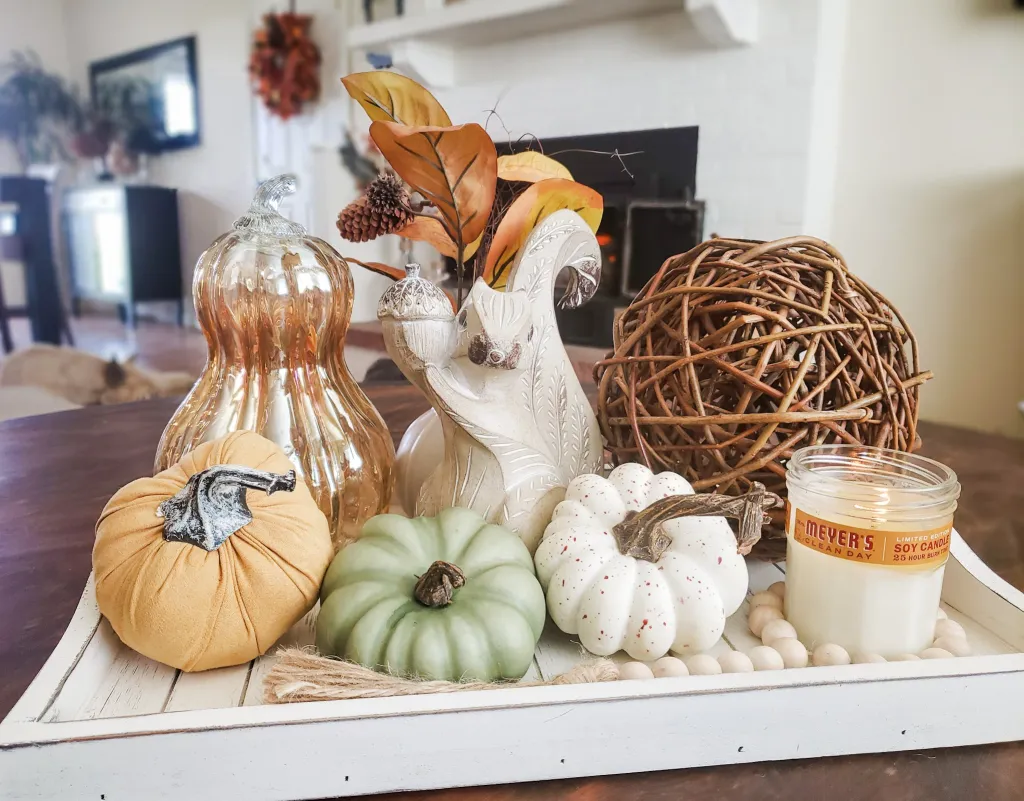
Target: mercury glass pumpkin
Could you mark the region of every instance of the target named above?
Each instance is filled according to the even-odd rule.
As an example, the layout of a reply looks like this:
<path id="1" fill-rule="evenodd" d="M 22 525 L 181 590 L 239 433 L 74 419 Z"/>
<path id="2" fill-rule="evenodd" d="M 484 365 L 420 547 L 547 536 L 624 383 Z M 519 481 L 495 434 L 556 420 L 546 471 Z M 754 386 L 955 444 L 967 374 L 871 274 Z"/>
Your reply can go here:
<path id="1" fill-rule="evenodd" d="M 249 210 L 201 256 L 194 273 L 193 294 L 197 317 L 210 351 L 200 378 L 166 426 L 154 461 L 157 473 L 180 461 L 183 455 L 200 444 L 239 430 L 252 430 L 282 446 L 329 521 L 336 548 L 355 537 L 364 522 L 386 509 L 391 494 L 394 447 L 386 426 L 348 371 L 342 352 L 352 309 L 353 283 L 346 262 L 328 243 L 307 234 L 303 227 L 277 213 L 281 199 L 296 190 L 293 176 L 281 176 L 262 183 Z"/>

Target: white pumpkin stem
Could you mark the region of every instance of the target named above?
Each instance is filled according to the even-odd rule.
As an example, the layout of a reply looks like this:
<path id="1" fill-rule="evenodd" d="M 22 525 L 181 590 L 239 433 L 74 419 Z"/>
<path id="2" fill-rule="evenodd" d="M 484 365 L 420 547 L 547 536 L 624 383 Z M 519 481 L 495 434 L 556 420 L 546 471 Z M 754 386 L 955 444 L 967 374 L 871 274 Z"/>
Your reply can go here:
<path id="1" fill-rule="evenodd" d="M 662 524 L 670 520 L 690 516 L 723 516 L 739 520 L 738 553 L 747 555 L 760 538 L 762 526 L 769 521 L 765 511 L 783 504 L 780 497 L 766 490 L 762 484 L 755 482 L 750 492 L 741 496 L 729 496 L 710 494 L 676 495 L 656 501 L 643 510 L 632 514 L 612 529 L 622 554 L 656 563 L 673 540 L 663 531 Z"/>
<path id="2" fill-rule="evenodd" d="M 459 567 L 451 563 L 439 560 L 434 562 L 418 580 L 414 590 L 414 597 L 419 603 L 432 608 L 447 606 L 453 599 L 455 590 L 464 585 L 466 581 L 465 575 Z"/>
<path id="3" fill-rule="evenodd" d="M 164 540 L 185 542 L 209 551 L 215 550 L 233 534 L 253 520 L 246 501 L 246 489 L 262 490 L 269 495 L 279 490 L 294 491 L 296 484 L 296 475 L 294 470 L 281 474 L 257 470 L 241 465 L 215 465 L 194 474 L 177 494 L 158 505 L 157 513 L 164 518 Z"/>

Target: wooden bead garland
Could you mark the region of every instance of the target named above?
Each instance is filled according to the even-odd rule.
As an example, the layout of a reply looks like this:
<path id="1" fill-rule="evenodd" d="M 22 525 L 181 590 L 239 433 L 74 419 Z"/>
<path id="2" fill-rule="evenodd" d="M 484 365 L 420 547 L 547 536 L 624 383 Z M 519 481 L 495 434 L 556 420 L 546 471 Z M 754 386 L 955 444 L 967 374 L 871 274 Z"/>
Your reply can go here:
<path id="1" fill-rule="evenodd" d="M 748 625 L 752 633 L 761 638 L 763 644 L 746 653 L 731 650 L 716 657 L 704 653 L 691 656 L 684 661 L 668 655 L 649 665 L 641 662 L 628 662 L 620 666 L 619 680 L 747 672 L 816 666 L 831 666 L 939 659 L 969 656 L 972 652 L 962 625 L 948 619 L 947 613 L 940 609 L 936 617 L 935 641 L 919 654 L 901 654 L 888 660 L 876 653 L 851 653 L 835 643 L 819 644 L 811 653 L 798 639 L 794 628 L 782 615 L 781 602 L 785 594 L 785 582 L 776 582 L 765 592 L 756 594 L 750 599 Z M 770 595 L 779 601 L 779 607 L 765 597 Z"/>

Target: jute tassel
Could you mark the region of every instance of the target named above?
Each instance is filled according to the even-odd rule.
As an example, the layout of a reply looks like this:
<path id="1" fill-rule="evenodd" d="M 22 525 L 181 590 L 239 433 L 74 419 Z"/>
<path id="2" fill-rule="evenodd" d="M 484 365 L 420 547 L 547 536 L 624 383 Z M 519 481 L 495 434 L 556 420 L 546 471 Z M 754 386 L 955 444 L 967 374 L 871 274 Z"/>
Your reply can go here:
<path id="1" fill-rule="evenodd" d="M 476 682 L 424 681 L 407 679 L 375 671 L 353 663 L 324 657 L 300 648 L 287 648 L 276 652 L 276 663 L 264 679 L 264 702 L 279 703 L 358 699 L 496 689 L 512 687 L 534 687 L 614 681 L 618 678 L 618 669 L 611 660 L 600 659 L 584 663 L 548 681 L 518 683 L 512 682 Z"/>

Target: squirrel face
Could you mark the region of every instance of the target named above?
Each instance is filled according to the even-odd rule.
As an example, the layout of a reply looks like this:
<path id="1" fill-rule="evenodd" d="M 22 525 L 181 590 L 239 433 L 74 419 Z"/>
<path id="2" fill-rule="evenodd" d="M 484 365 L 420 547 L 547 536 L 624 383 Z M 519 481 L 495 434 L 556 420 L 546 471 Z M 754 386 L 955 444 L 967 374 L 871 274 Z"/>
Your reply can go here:
<path id="1" fill-rule="evenodd" d="M 483 280 L 477 280 L 458 319 L 462 337 L 467 344 L 467 355 L 472 363 L 488 368 L 512 370 L 517 368 L 533 336 L 533 323 L 526 291 L 506 292 L 492 290 Z"/>

